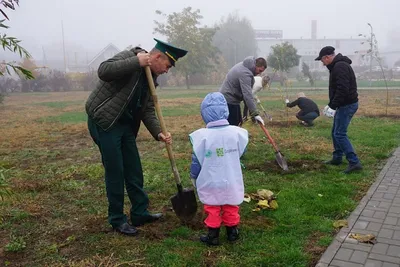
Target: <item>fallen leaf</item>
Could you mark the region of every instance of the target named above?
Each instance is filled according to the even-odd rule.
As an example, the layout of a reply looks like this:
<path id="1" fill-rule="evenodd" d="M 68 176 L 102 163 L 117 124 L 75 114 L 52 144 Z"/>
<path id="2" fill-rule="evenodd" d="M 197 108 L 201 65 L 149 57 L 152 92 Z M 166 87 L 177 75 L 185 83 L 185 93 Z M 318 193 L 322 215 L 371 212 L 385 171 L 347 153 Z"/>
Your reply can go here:
<path id="1" fill-rule="evenodd" d="M 269 204 L 271 209 L 276 210 L 278 208 L 278 204 L 276 200 L 271 200 Z"/>
<path id="2" fill-rule="evenodd" d="M 255 212 L 262 210 L 260 208 L 256 208 L 251 211 Z"/>
<path id="3" fill-rule="evenodd" d="M 272 191 L 265 189 L 261 189 L 257 190 L 257 195 L 261 198 L 268 200 L 271 200 L 273 198 L 274 194 Z"/>
<path id="4" fill-rule="evenodd" d="M 268 200 L 259 200 L 258 204 L 257 202 L 257 207 L 262 208 L 260 209 L 265 209 L 270 207 L 268 203 Z"/>
<path id="5" fill-rule="evenodd" d="M 364 243 L 375 244 L 376 242 L 375 236 L 372 234 L 356 234 L 352 233 L 348 236 L 351 238 L 358 240 L 360 242 Z"/>
<path id="6" fill-rule="evenodd" d="M 338 220 L 334 222 L 333 221 L 333 225 L 336 229 L 337 228 L 347 227 L 348 225 L 348 221 L 346 220 Z"/>
<path id="7" fill-rule="evenodd" d="M 259 200 L 260 198 L 256 193 L 252 193 L 251 192 L 250 197 L 255 200 Z"/>
<path id="8" fill-rule="evenodd" d="M 318 194 L 319 197 L 323 197 L 323 195 L 322 194 Z"/>
<path id="9" fill-rule="evenodd" d="M 249 203 L 251 201 L 251 197 L 250 196 L 246 196 L 245 194 L 243 201 Z"/>

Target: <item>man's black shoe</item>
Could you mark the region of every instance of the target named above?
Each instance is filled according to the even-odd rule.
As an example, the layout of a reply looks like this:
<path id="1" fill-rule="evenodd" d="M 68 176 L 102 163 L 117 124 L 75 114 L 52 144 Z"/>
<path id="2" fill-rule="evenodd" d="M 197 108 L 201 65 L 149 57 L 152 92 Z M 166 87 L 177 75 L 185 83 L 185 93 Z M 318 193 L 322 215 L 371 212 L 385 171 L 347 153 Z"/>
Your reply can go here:
<path id="1" fill-rule="evenodd" d="M 336 160 L 332 159 L 330 160 L 322 162 L 327 165 L 341 165 L 342 163 L 342 161 L 340 160 Z"/>
<path id="2" fill-rule="evenodd" d="M 358 171 L 362 170 L 362 166 L 361 163 L 356 163 L 358 164 L 350 165 L 348 166 L 346 170 L 344 170 L 344 173 L 347 174 L 357 171 Z"/>
<path id="3" fill-rule="evenodd" d="M 157 213 L 153 214 L 149 214 L 144 216 L 132 216 L 131 218 L 133 227 L 134 226 L 139 226 L 143 225 L 147 223 L 151 223 L 160 219 L 163 215 L 162 213 Z"/>
<path id="4" fill-rule="evenodd" d="M 113 227 L 114 231 L 115 231 L 124 235 L 133 236 L 137 235 L 138 234 L 138 230 L 134 227 L 128 224 L 128 223 L 124 223 L 117 227 Z"/>

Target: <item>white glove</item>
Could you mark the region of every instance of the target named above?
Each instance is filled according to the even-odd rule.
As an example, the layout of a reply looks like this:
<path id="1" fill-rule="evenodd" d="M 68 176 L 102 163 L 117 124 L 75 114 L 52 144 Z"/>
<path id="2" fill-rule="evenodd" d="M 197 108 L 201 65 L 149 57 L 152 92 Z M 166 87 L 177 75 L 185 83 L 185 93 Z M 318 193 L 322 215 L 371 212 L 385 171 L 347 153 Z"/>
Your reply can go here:
<path id="1" fill-rule="evenodd" d="M 285 99 L 285 103 L 287 104 L 290 103 L 289 99 Z"/>
<path id="2" fill-rule="evenodd" d="M 194 188 L 196 188 L 196 179 L 191 178 L 192 183 Z"/>
<path id="3" fill-rule="evenodd" d="M 335 114 L 336 110 L 331 109 L 328 105 L 324 107 L 323 113 L 324 115 L 330 118 L 333 118 Z"/>
<path id="4" fill-rule="evenodd" d="M 259 122 L 263 125 L 265 126 L 264 120 L 261 118 L 262 117 L 258 115 L 254 117 L 255 120 Z"/>

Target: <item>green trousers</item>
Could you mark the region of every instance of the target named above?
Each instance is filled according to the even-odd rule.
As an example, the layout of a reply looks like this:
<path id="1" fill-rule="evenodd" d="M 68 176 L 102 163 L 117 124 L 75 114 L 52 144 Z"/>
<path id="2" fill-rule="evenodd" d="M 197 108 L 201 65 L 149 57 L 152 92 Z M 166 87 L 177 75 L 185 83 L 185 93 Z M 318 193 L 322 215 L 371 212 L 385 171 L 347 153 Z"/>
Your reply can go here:
<path id="1" fill-rule="evenodd" d="M 109 131 L 106 132 L 96 125 L 93 120 L 88 118 L 88 127 L 91 136 L 99 148 L 102 157 L 102 161 L 105 171 L 105 182 L 108 201 L 108 221 L 114 228 L 128 221 L 124 211 L 124 186 L 125 186 L 131 205 L 130 216 L 135 218 L 148 215 L 149 214 L 147 210 L 149 201 L 146 193 L 143 188 L 143 172 L 134 134 L 132 128 L 129 124 L 118 124 Z"/>

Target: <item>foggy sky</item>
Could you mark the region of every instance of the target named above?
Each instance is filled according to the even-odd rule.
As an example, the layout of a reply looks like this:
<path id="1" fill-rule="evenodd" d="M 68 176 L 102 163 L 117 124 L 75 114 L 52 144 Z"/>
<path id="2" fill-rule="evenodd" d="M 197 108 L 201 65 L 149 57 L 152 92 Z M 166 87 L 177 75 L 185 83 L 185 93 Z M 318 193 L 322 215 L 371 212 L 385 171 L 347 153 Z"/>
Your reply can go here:
<path id="1" fill-rule="evenodd" d="M 317 38 L 356 38 L 359 33 L 369 33 L 368 22 L 372 24 L 381 49 L 386 47 L 389 43 L 389 36 L 395 33 L 400 34 L 400 21 L 399 17 L 400 0 L 338 0 L 332 1 L 310 0 L 281 0 L 277 1 L 247 0 L 176 0 L 172 1 L 162 0 L 145 1 L 125 0 L 116 1 L 94 0 L 20 0 L 20 7 L 14 11 L 8 10 L 10 21 L 6 22 L 10 29 L 0 31 L 23 40 L 23 45 L 37 58 L 42 56 L 42 46 L 49 50 L 62 44 L 61 21 L 63 21 L 65 40 L 68 46 L 73 46 L 77 49 L 84 50 L 92 56 L 111 42 L 121 49 L 131 45 L 140 45 L 146 49 L 151 49 L 154 44 L 153 37 L 161 37 L 153 34 L 154 20 L 162 18 L 154 13 L 158 9 L 166 13 L 179 12 L 185 7 L 190 6 L 201 11 L 203 25 L 212 26 L 224 16 L 236 11 L 240 16 L 244 16 L 251 20 L 254 29 L 262 29 L 283 30 L 284 38 L 311 38 L 311 20 L 317 20 Z M 399 43 L 392 42 L 390 46 L 400 47 Z M 1 49 L 0 58 L 4 53 Z"/>

